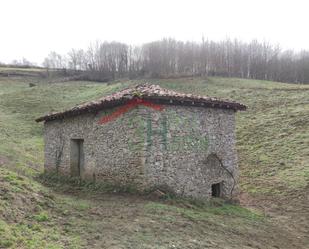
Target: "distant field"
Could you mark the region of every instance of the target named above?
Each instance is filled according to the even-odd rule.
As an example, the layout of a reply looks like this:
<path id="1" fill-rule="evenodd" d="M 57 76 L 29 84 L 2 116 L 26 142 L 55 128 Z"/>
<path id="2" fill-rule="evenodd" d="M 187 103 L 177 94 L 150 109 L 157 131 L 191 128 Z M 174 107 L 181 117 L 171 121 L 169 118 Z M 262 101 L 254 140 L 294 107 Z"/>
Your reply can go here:
<path id="1" fill-rule="evenodd" d="M 53 187 L 44 186 L 34 178 L 43 171 L 43 151 L 42 124 L 35 123 L 34 119 L 47 112 L 63 110 L 81 102 L 88 101 L 119 90 L 137 82 L 133 81 L 116 82 L 110 85 L 85 82 L 71 82 L 55 84 L 39 84 L 30 88 L 28 84 L 20 80 L 0 78 L 0 247 L 27 248 L 193 248 L 308 248 L 309 218 L 309 86 L 232 78 L 211 78 L 207 79 L 195 78 L 160 80 L 148 80 L 161 86 L 185 92 L 233 99 L 248 105 L 248 111 L 237 113 L 237 146 L 239 157 L 241 196 L 241 206 L 222 204 L 193 204 L 186 201 L 157 201 L 132 195 L 119 195 L 89 191 L 83 187 L 79 189 L 55 183 Z"/>
<path id="2" fill-rule="evenodd" d="M 46 71 L 46 69 L 40 68 L 29 68 L 13 67 L 1 67 L 0 65 L 0 72 L 13 71 L 26 71 L 24 72 L 32 71 L 37 72 Z"/>

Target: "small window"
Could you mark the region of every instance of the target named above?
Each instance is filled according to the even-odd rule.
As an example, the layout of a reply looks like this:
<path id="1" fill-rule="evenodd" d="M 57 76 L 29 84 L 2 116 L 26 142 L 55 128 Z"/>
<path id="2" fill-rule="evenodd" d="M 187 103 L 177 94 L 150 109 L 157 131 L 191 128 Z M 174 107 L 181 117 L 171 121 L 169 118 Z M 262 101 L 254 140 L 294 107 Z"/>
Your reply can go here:
<path id="1" fill-rule="evenodd" d="M 217 184 L 213 184 L 212 183 L 211 188 L 212 197 L 221 197 L 221 183 L 215 183 Z"/>

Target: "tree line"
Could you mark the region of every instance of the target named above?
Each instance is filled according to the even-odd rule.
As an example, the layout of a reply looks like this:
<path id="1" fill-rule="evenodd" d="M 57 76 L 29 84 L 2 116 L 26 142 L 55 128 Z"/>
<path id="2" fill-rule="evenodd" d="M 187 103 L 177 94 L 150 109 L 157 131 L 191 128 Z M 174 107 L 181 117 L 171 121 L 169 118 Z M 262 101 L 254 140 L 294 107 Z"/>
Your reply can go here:
<path id="1" fill-rule="evenodd" d="M 25 68 L 38 67 L 36 68 L 40 67 L 36 65 L 36 63 L 31 62 L 25 58 L 24 57 L 20 60 L 16 60 L 16 59 L 12 61 L 9 63 L 4 63 L 0 61 L 0 66 L 3 67 L 18 67 Z"/>
<path id="2" fill-rule="evenodd" d="M 143 77 L 172 77 L 195 76 L 217 76 L 236 77 L 286 82 L 297 83 L 309 83 L 309 52 L 304 50 L 296 53 L 292 50 L 283 50 L 277 45 L 273 45 L 267 42 L 260 42 L 256 40 L 249 42 L 228 39 L 216 42 L 204 39 L 199 42 L 190 42 L 178 41 L 174 39 L 163 39 L 161 40 L 148 43 L 138 46 L 134 46 L 118 42 L 97 42 L 90 44 L 87 50 L 81 49 L 73 49 L 65 55 L 61 55 L 53 51 L 44 59 L 43 66 L 47 68 L 62 68 L 93 73 L 99 73 L 113 78 L 126 77 L 134 78 Z"/>

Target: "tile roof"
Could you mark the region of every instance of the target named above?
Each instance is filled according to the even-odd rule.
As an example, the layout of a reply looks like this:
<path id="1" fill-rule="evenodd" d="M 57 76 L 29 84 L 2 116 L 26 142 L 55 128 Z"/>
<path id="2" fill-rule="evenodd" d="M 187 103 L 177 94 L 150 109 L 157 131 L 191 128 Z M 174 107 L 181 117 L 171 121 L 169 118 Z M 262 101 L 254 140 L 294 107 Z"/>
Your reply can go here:
<path id="1" fill-rule="evenodd" d="M 95 112 L 102 109 L 106 109 L 125 104 L 133 99 L 141 99 L 149 101 L 156 104 L 179 105 L 191 106 L 206 107 L 225 109 L 231 109 L 235 111 L 240 110 L 245 110 L 246 106 L 237 102 L 229 100 L 224 100 L 211 97 L 181 93 L 171 90 L 163 88 L 157 85 L 150 84 L 144 83 L 146 84 L 140 84 L 101 98 L 97 100 L 84 103 L 76 106 L 68 110 L 49 114 L 36 119 L 37 122 L 45 121 L 49 121 L 57 119 L 62 119 L 69 116 L 76 116 L 85 113 Z"/>

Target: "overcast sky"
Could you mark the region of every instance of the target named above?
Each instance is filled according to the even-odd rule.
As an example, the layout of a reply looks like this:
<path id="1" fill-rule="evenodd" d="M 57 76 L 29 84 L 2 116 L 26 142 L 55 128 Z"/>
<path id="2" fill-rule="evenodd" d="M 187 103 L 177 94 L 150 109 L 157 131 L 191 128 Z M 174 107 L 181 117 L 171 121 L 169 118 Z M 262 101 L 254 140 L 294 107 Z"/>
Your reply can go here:
<path id="1" fill-rule="evenodd" d="M 212 40 L 219 40 L 227 37 L 240 39 L 246 41 L 256 38 L 261 41 L 265 40 L 275 44 L 279 43 L 281 47 L 287 49 L 291 48 L 296 50 L 309 49 L 309 1 L 303 0 L 190 0 L 183 1 L 177 0 L 54 0 L 0 0 L 0 61 L 7 62 L 24 57 L 33 62 L 41 63 L 46 55 L 53 50 L 63 54 L 72 48 L 86 48 L 90 42 L 97 40 L 120 41 L 132 44 L 139 44 L 167 37 L 171 37 L 181 40 L 200 41 L 203 36 Z"/>

